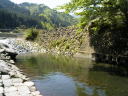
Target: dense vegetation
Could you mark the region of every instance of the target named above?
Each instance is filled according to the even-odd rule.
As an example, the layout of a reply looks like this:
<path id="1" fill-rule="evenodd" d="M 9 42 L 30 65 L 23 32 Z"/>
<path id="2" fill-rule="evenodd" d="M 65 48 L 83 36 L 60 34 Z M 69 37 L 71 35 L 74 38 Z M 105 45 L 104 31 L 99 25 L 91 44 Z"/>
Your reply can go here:
<path id="1" fill-rule="evenodd" d="M 70 12 L 79 10 L 81 11 L 76 13 L 79 15 L 81 15 L 81 22 L 80 24 L 82 29 L 86 29 L 84 31 L 89 32 L 91 44 L 94 48 L 97 53 L 111 54 L 114 55 L 128 55 L 128 31 L 127 33 L 128 27 L 128 1 L 126 0 L 71 0 L 71 2 L 60 8 L 66 9 L 66 12 Z"/>
<path id="2" fill-rule="evenodd" d="M 6 11 L 8 10 L 1 10 L 0 8 L 0 29 L 13 29 L 17 27 L 22 27 L 20 26 L 25 25 L 27 27 L 35 27 L 36 26 L 38 28 L 42 28 L 41 23 L 40 25 L 40 21 L 39 23 L 38 21 L 34 19 L 20 14 L 21 15 L 11 12 Z"/>
<path id="3" fill-rule="evenodd" d="M 0 28 L 2 29 L 6 28 L 6 29 L 10 28 L 14 28 L 19 27 L 23 25 L 27 28 L 32 27 L 41 28 L 51 30 L 57 27 L 65 27 L 70 25 L 75 24 L 76 20 L 71 16 L 67 14 L 55 11 L 56 10 L 50 9 L 50 8 L 46 6 L 41 4 L 42 5 L 34 4 L 25 3 L 18 5 L 19 4 L 15 4 L 8 0 L 0 0 Z"/>
<path id="4" fill-rule="evenodd" d="M 29 10 L 30 11 L 30 15 L 35 18 L 39 19 L 41 21 L 42 27 L 43 25 L 45 29 L 49 29 L 50 30 L 54 29 L 58 27 L 66 27 L 70 25 L 72 25 L 76 23 L 76 21 L 73 17 L 68 14 L 66 14 L 62 12 L 58 12 L 55 10 L 49 8 L 49 7 L 42 4 L 38 5 L 38 4 L 22 3 L 24 4 L 20 4 L 20 6 Z"/>

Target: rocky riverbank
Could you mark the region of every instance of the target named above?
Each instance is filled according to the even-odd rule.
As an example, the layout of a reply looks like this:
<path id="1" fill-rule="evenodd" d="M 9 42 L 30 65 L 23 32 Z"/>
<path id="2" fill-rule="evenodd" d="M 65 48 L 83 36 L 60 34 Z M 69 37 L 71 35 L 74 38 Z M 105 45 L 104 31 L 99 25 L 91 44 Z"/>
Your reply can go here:
<path id="1" fill-rule="evenodd" d="M 33 82 L 29 80 L 29 78 L 25 75 L 23 73 L 19 68 L 14 65 L 15 64 L 14 59 L 16 57 L 17 53 L 11 48 L 14 48 L 10 45 L 6 45 L 10 43 L 9 42 L 8 40 L 0 40 L 0 96 L 42 96 L 39 91 L 38 92 Z"/>

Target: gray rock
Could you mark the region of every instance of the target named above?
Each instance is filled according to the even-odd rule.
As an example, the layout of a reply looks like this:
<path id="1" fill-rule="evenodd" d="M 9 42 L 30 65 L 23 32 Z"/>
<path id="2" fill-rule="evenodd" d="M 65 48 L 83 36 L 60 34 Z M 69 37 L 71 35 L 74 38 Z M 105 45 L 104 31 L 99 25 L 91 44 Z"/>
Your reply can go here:
<path id="1" fill-rule="evenodd" d="M 1 92 L 0 95 L 0 96 L 4 96 Z"/>

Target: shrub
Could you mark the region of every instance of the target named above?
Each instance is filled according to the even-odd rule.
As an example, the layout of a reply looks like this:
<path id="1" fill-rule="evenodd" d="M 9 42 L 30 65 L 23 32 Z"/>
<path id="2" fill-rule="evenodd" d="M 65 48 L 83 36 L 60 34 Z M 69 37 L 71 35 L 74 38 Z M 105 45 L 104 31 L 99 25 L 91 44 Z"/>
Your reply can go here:
<path id="1" fill-rule="evenodd" d="M 34 41 L 37 37 L 39 32 L 38 31 L 38 30 L 34 28 L 30 28 L 26 30 L 25 31 L 25 39 L 28 40 Z"/>

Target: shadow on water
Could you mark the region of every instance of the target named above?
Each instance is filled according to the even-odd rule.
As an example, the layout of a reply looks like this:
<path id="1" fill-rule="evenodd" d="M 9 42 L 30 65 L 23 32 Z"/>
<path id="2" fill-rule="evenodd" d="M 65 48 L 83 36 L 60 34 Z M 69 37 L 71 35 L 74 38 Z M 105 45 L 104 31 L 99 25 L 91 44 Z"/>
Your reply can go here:
<path id="1" fill-rule="evenodd" d="M 25 73 L 27 75 L 35 82 L 35 84 L 40 92 L 45 96 L 127 96 L 128 92 L 128 85 L 127 87 L 128 82 L 127 73 L 128 73 L 127 69 L 121 68 L 113 65 L 98 63 L 96 63 L 88 59 L 74 58 L 70 57 L 60 56 L 61 55 L 56 56 L 48 54 L 44 54 L 40 55 L 36 55 L 25 55 L 17 57 L 17 66 L 21 68 Z"/>

